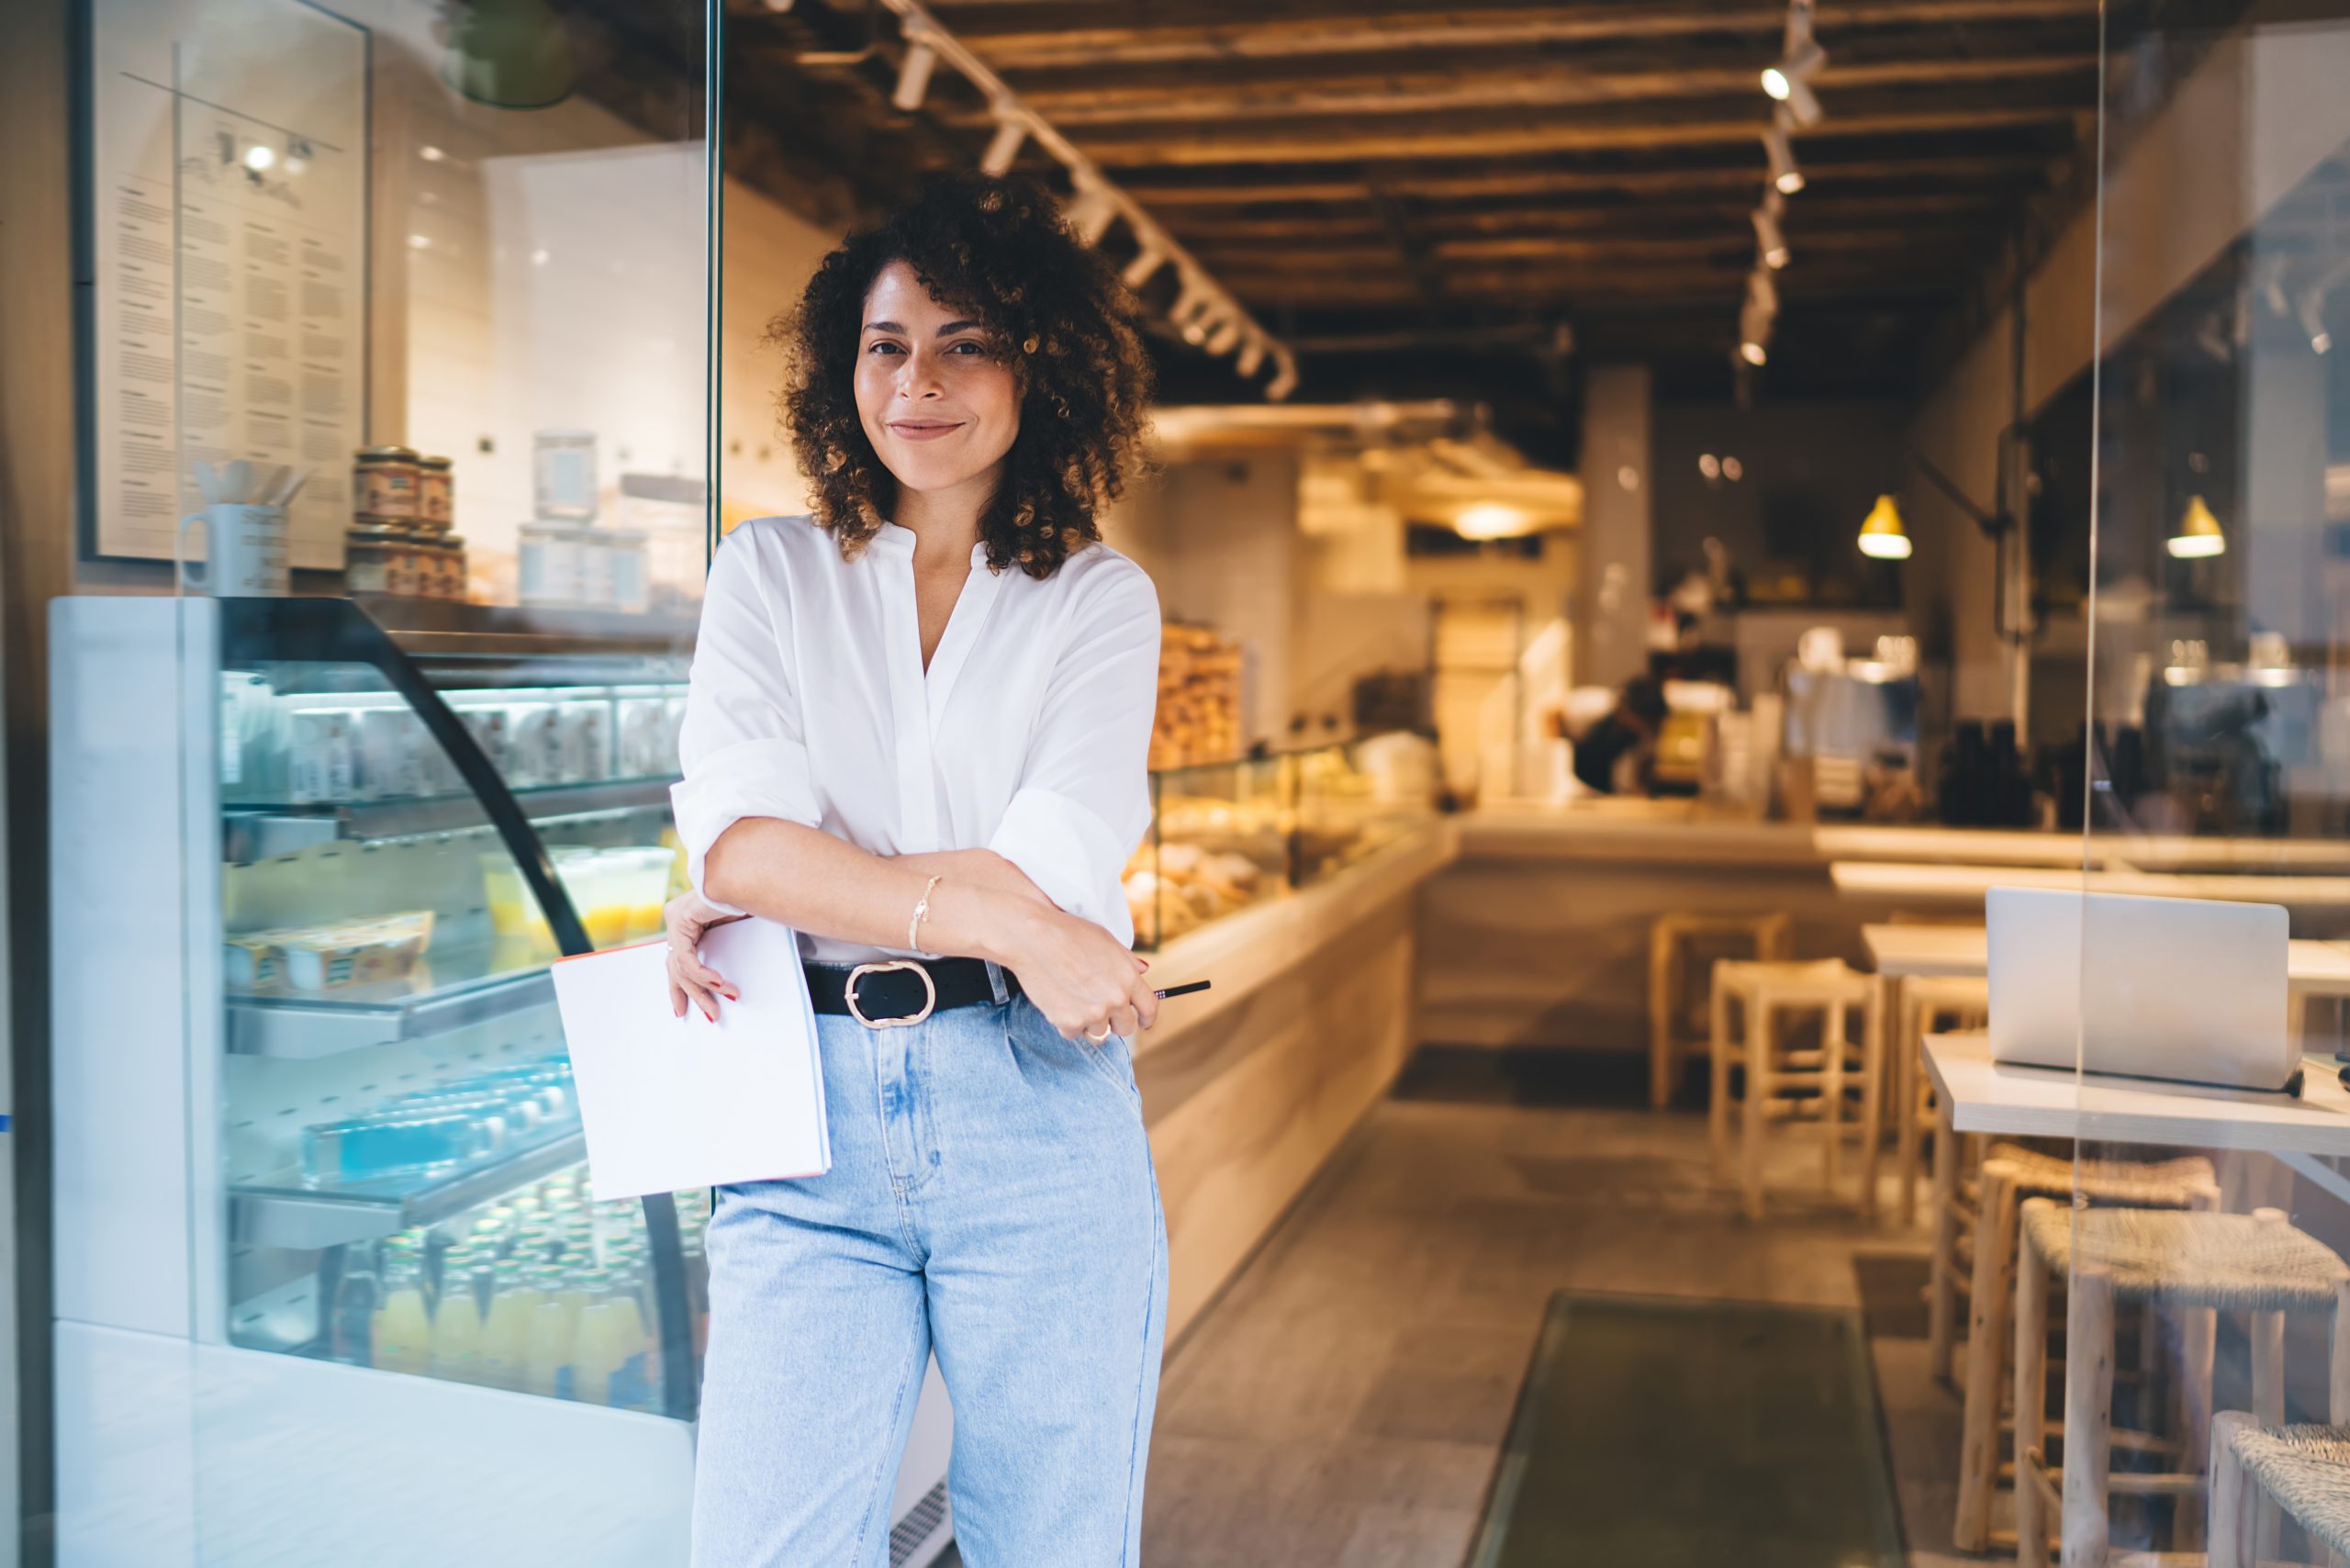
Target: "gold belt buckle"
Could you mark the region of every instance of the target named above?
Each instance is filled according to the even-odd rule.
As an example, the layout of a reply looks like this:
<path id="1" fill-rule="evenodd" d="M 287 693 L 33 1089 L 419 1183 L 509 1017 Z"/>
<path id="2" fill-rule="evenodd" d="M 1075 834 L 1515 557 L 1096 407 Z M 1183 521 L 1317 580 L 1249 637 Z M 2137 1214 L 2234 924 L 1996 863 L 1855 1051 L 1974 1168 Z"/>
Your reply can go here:
<path id="1" fill-rule="evenodd" d="M 852 969 L 845 983 L 845 1002 L 851 1015 L 868 1029 L 907 1026 L 921 1023 L 932 1015 L 936 1001 L 935 983 L 923 965 L 914 960 L 889 960 L 860 964 Z M 872 972 L 909 969 L 921 975 L 925 985 L 926 1000 L 919 1013 L 905 1017 L 877 1020 L 867 1018 L 857 1006 L 856 987 L 860 978 Z"/>

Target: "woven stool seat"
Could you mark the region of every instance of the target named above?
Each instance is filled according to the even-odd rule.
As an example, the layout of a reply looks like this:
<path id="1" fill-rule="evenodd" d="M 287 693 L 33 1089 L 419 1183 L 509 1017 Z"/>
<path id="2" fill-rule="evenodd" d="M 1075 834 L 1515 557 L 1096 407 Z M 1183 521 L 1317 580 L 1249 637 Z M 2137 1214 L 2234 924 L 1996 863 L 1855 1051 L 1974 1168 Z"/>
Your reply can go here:
<path id="1" fill-rule="evenodd" d="M 2236 1433 L 2230 1445 L 2235 1457 L 2266 1494 L 2313 1537 L 2336 1552 L 2350 1555 L 2350 1426 L 2298 1425 L 2273 1428 L 2250 1428 Z"/>
<path id="2" fill-rule="evenodd" d="M 1717 982 L 1742 992 L 1764 986 L 1790 993 L 1838 994 L 1857 1002 L 1866 997 L 1869 978 L 1836 958 L 1807 961 L 1727 959 L 1718 961 L 1714 971 Z"/>
<path id="3" fill-rule="evenodd" d="M 2015 1168 L 2009 1178 L 2020 1194 L 2065 1197 L 2077 1191 L 2095 1204 L 2139 1204 L 2165 1207 L 2189 1207 L 2199 1194 L 2217 1185 L 2214 1165 L 2204 1157 L 2186 1157 L 2157 1162 L 2097 1160 L 2078 1163 L 2004 1142 L 1992 1145 L 1986 1159 L 2008 1161 Z"/>
<path id="4" fill-rule="evenodd" d="M 2113 1291 L 2120 1298 L 2241 1311 L 2332 1311 L 2338 1283 L 2350 1279 L 2350 1267 L 2331 1249 L 2282 1220 L 2244 1215 L 2116 1208 L 2078 1210 L 2028 1204 L 2021 1217 L 2032 1248 L 2053 1271 L 2069 1272 L 2084 1263 L 2109 1271 Z"/>

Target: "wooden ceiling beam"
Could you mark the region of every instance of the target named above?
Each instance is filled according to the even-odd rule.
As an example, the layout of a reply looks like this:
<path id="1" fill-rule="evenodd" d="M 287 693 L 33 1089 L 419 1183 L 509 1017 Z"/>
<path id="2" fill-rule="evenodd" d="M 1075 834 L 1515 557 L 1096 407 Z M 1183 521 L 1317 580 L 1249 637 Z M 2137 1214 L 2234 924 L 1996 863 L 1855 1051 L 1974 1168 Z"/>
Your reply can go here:
<path id="1" fill-rule="evenodd" d="M 1597 73 L 1585 69 L 1521 62 L 1515 69 L 1476 73 L 1432 72 L 1350 78 L 1342 83 L 1259 82 L 1166 91 L 1113 86 L 1057 93 L 1023 91 L 1024 102 L 1065 128 L 1214 122 L 1238 117 L 1261 121 L 1344 116 L 1392 116 L 1508 108 L 1538 109 L 1758 91 L 1758 67 L 1751 58 L 1740 63 L 1683 68 L 1662 64 L 1648 70 Z M 1956 60 L 1944 54 L 1842 67 L 1832 63 L 1816 84 L 1822 93 L 1911 84 L 2011 83 L 2069 75 L 2091 84 L 2098 58 L 2093 50 Z M 957 123 L 978 127 L 989 123 L 984 113 L 957 117 Z"/>
<path id="2" fill-rule="evenodd" d="M 1730 145 L 1757 141 L 1767 123 L 1767 101 L 1758 91 L 1751 106 L 1710 101 L 1684 114 L 1600 115 L 1463 126 L 1457 118 L 1429 121 L 1360 122 L 1315 133 L 1238 125 L 1175 136 L 1161 133 L 1117 138 L 1089 136 L 1080 139 L 1087 153 L 1106 168 L 1183 167 L 1244 163 L 1299 163 L 1520 156 L 1547 153 Z M 2085 105 L 2049 100 L 2024 104 L 1957 104 L 1862 112 L 1836 110 L 1818 133 L 1846 138 L 1928 133 L 1984 131 L 2070 124 Z"/>
<path id="3" fill-rule="evenodd" d="M 1736 35 L 1774 38 L 1785 26 L 1785 6 L 1778 0 L 1733 0 L 1728 4 L 1686 0 L 1588 0 L 1584 3 L 1483 4 L 1449 8 L 1422 0 L 1287 0 L 1276 10 L 1257 0 L 1199 0 L 1177 7 L 1135 4 L 1113 7 L 1093 0 L 1045 0 L 1041 3 L 941 6 L 938 15 L 998 70 L 1495 47 Z M 2095 17 L 2098 0 L 1839 0 L 1821 19 L 1821 35 L 1830 46 L 1859 28 L 1990 24 Z"/>
<path id="4" fill-rule="evenodd" d="M 1763 177 L 1760 154 L 1730 163 L 1622 171 L 1575 169 L 1493 167 L 1399 172 L 1382 182 L 1397 195 L 1429 200 L 1473 200 L 1503 196 L 1539 196 L 1604 193 L 1643 196 L 1684 191 L 1751 188 Z M 1177 170 L 1142 175 L 1127 182 L 1127 188 L 1156 209 L 1243 207 L 1252 204 L 1364 203 L 1367 185 L 1356 178 L 1311 179 L 1282 170 L 1269 170 L 1262 180 L 1247 179 L 1240 170 L 1205 179 Z M 1805 170 L 1816 188 L 1877 181 L 2032 181 L 2046 176 L 2052 159 L 2041 154 L 1936 154 L 1906 159 L 1882 156 L 1839 163 L 1806 160 Z"/>
<path id="5" fill-rule="evenodd" d="M 1742 200 L 1662 199 L 1606 206 L 1423 209 L 1412 218 L 1414 231 L 1431 239 L 1515 233 L 1663 234 L 1729 230 L 1746 231 L 1755 199 L 1750 194 Z M 1203 217 L 1191 213 L 1173 227 L 1188 245 L 1227 248 L 1348 236 L 1379 236 L 1386 230 L 1376 215 L 1316 210 L 1280 216 Z M 2003 192 L 1987 189 L 1972 191 L 1899 193 L 1853 198 L 1806 199 L 1783 220 L 1793 233 L 1812 223 L 1882 224 L 1907 221 L 1920 215 L 1975 214 L 2003 209 L 2009 205 Z"/>
<path id="6" fill-rule="evenodd" d="M 1701 262 L 1742 273 L 1754 265 L 1752 234 L 1726 229 L 1711 234 L 1556 236 L 1552 235 L 1493 236 L 1444 241 L 1427 247 L 1445 280 L 1454 275 L 1456 263 L 1639 263 Z M 1219 273 L 1319 274 L 1330 272 L 1392 268 L 1404 263 L 1396 243 L 1383 236 L 1368 236 L 1354 243 L 1296 243 L 1277 248 L 1201 246 L 1196 252 Z M 1815 230 L 1788 236 L 1790 248 L 1800 260 L 1872 252 L 1874 265 L 1885 252 L 1916 251 L 1936 254 L 1965 250 L 1984 233 L 1980 226 L 1943 224 Z"/>

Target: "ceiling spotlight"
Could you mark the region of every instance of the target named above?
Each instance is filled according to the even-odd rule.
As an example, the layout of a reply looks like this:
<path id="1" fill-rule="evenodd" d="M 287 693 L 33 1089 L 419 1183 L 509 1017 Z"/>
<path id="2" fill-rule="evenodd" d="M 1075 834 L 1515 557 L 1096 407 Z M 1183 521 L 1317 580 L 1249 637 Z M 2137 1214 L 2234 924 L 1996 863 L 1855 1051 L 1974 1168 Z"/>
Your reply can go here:
<path id="1" fill-rule="evenodd" d="M 1180 325 L 1205 310 L 1214 303 L 1214 295 L 1210 286 L 1194 274 L 1185 274 L 1177 300 L 1169 312 L 1169 319 Z"/>
<path id="2" fill-rule="evenodd" d="M 1015 118 L 1005 116 L 999 118 L 997 129 L 981 160 L 980 168 L 988 175 L 1000 178 L 1009 174 L 1015 162 L 1026 136 L 1026 124 Z"/>
<path id="3" fill-rule="evenodd" d="M 1762 138 L 1766 151 L 1772 187 L 1785 195 L 1796 194 L 1804 188 L 1807 180 L 1796 162 L 1786 129 L 1775 121 L 1764 131 Z"/>
<path id="4" fill-rule="evenodd" d="M 245 151 L 242 161 L 247 168 L 256 173 L 265 172 L 275 164 L 277 159 L 275 150 L 266 144 L 256 142 Z"/>
<path id="5" fill-rule="evenodd" d="M 2312 352 L 2322 355 L 2330 352 L 2333 341 L 2322 317 L 2322 293 L 2318 289 L 2311 289 L 2302 294 L 2298 311 L 2298 319 L 2309 340 Z"/>
<path id="6" fill-rule="evenodd" d="M 1741 358 L 1747 364 L 1759 367 L 1764 364 L 1767 359 L 1767 348 L 1762 342 L 1751 338 L 1741 342 L 1739 352 Z"/>
<path id="7" fill-rule="evenodd" d="M 1769 96 L 1781 102 L 1790 102 L 1796 89 L 1807 84 L 1826 63 L 1827 54 L 1815 40 L 1807 38 L 1793 48 L 1782 62 L 1766 68 L 1761 73 L 1762 84 Z"/>
<path id="8" fill-rule="evenodd" d="M 1799 128 L 1808 129 L 1816 126 L 1824 118 L 1824 111 L 1818 98 L 1807 83 L 1791 78 L 1786 81 L 1789 91 L 1783 106 L 1793 123 Z"/>
<path id="9" fill-rule="evenodd" d="M 1116 206 L 1107 192 L 1089 180 L 1080 180 L 1076 195 L 1067 212 L 1068 221 L 1081 241 L 1088 245 L 1098 245 L 1118 216 Z"/>
<path id="10" fill-rule="evenodd" d="M 896 85 L 890 97 L 893 107 L 911 114 L 922 106 L 937 57 L 935 49 L 922 39 L 917 30 L 911 28 L 907 31 L 908 45 Z"/>
<path id="11" fill-rule="evenodd" d="M 1236 363 L 1236 370 L 1243 378 L 1253 376 L 1261 365 L 1266 352 L 1262 339 L 1251 334 L 1241 348 Z"/>
<path id="12" fill-rule="evenodd" d="M 1237 345 L 1243 331 L 1243 324 L 1237 316 L 1229 316 L 1205 338 L 1204 347 L 1209 353 L 1219 355 L 1229 352 Z"/>
<path id="13" fill-rule="evenodd" d="M 1759 269 L 1751 274 L 1748 280 L 1747 296 L 1748 303 L 1756 309 L 1775 316 L 1779 308 L 1779 299 L 1774 280 L 1768 270 Z"/>
<path id="14" fill-rule="evenodd" d="M 1774 270 L 1785 268 L 1790 259 L 1790 253 L 1777 218 L 1767 206 L 1754 209 L 1751 218 L 1761 258 L 1766 266 Z"/>
<path id="15" fill-rule="evenodd" d="M 1298 382 L 1298 375 L 1293 361 L 1284 358 L 1275 376 L 1266 386 L 1266 395 L 1269 400 L 1279 402 L 1286 399 L 1294 390 Z"/>
<path id="16" fill-rule="evenodd" d="M 1122 281 L 1130 289 L 1137 289 L 1149 279 L 1167 260 L 1164 252 L 1147 245 L 1122 271 Z"/>

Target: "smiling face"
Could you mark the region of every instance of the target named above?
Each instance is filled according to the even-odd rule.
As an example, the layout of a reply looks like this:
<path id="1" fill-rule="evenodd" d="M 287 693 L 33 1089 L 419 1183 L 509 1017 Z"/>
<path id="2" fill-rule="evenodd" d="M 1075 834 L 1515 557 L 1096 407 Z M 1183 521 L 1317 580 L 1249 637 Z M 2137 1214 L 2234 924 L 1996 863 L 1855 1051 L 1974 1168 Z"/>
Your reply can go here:
<path id="1" fill-rule="evenodd" d="M 1020 393 L 1016 377 L 983 324 L 935 300 L 907 263 L 896 261 L 878 274 L 866 302 L 854 383 L 861 425 L 874 451 L 903 488 L 938 496 L 967 488 L 991 493 L 1019 427 Z"/>

